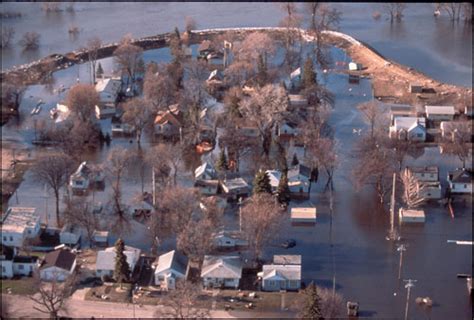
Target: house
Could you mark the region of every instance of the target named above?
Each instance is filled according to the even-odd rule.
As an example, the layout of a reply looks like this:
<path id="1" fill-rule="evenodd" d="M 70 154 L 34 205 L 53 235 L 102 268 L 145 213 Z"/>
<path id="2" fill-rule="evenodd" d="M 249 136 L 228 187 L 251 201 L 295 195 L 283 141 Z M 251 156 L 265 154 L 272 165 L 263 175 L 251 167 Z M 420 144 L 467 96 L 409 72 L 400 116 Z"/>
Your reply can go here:
<path id="1" fill-rule="evenodd" d="M 292 72 L 291 73 L 289 79 L 285 80 L 285 84 L 286 88 L 291 89 L 292 89 L 298 86 L 301 81 L 302 70 L 301 67 L 299 67 Z"/>
<path id="2" fill-rule="evenodd" d="M 407 167 L 406 169 L 416 180 L 424 182 L 435 182 L 439 181 L 439 170 L 437 166 L 426 166 L 424 167 Z"/>
<path id="3" fill-rule="evenodd" d="M 116 254 L 115 247 L 109 247 L 104 250 L 98 251 L 97 255 L 96 264 L 96 275 L 99 277 L 103 276 L 107 276 L 112 277 L 114 272 L 115 264 L 115 260 Z M 139 259 L 142 250 L 129 246 L 125 245 L 124 255 L 130 268 L 131 274 L 132 274 Z"/>
<path id="4" fill-rule="evenodd" d="M 155 135 L 160 136 L 166 138 L 179 138 L 180 134 L 183 124 L 183 113 L 178 109 L 178 103 L 169 107 L 169 110 L 165 111 L 159 111 L 154 121 L 154 129 Z"/>
<path id="5" fill-rule="evenodd" d="M 440 124 L 441 135 L 443 138 L 452 140 L 454 142 L 471 142 L 472 138 L 472 121 L 442 121 Z"/>
<path id="6" fill-rule="evenodd" d="M 240 232 L 236 232 L 221 230 L 213 235 L 214 239 L 213 240 L 214 248 L 219 249 L 235 249 L 233 248 L 248 246 L 248 241 L 244 239 L 242 239 Z"/>
<path id="7" fill-rule="evenodd" d="M 102 170 L 95 166 L 93 166 L 84 161 L 79 166 L 77 170 L 71 175 L 69 184 L 74 194 L 82 194 L 86 192 L 90 187 L 102 187 L 104 184 L 105 176 Z"/>
<path id="8" fill-rule="evenodd" d="M 398 117 L 416 117 L 417 113 L 414 107 L 410 105 L 404 104 L 386 104 L 388 108 L 390 115 L 390 120 L 392 125 L 394 123 L 394 119 Z"/>
<path id="9" fill-rule="evenodd" d="M 267 170 L 266 173 L 269 178 L 271 187 L 272 188 L 272 192 L 276 192 L 278 188 L 282 174 L 279 170 Z"/>
<path id="10" fill-rule="evenodd" d="M 108 242 L 109 232 L 107 231 L 102 231 L 94 230 L 92 237 L 92 241 L 94 245 L 102 247 L 106 247 L 108 246 Z"/>
<path id="11" fill-rule="evenodd" d="M 289 105 L 291 109 L 295 109 L 304 108 L 308 106 L 308 101 L 306 97 L 302 95 L 298 94 L 290 94 L 288 95 L 289 101 Z"/>
<path id="12" fill-rule="evenodd" d="M 283 255 L 279 256 L 274 256 L 273 264 L 262 265 L 262 272 L 258 273 L 258 275 L 262 282 L 262 291 L 269 291 L 292 290 L 299 290 L 301 286 L 301 255 L 288 255 L 286 256 Z"/>
<path id="13" fill-rule="evenodd" d="M 63 281 L 67 279 L 74 272 L 76 265 L 76 255 L 72 253 L 68 250 L 63 249 L 59 249 L 46 254 L 40 268 L 40 279 L 47 281 Z"/>
<path id="14" fill-rule="evenodd" d="M 74 246 L 74 245 L 78 244 L 81 237 L 81 231 L 78 227 L 71 224 L 65 224 L 61 230 L 60 233 L 60 243 L 63 244 L 70 245 Z"/>
<path id="15" fill-rule="evenodd" d="M 102 79 L 97 79 L 97 82 L 95 86 L 95 90 L 99 95 L 100 102 L 104 105 L 114 106 L 117 101 L 122 84 L 120 78 L 106 78 Z"/>
<path id="16" fill-rule="evenodd" d="M 288 175 L 287 173 L 288 180 L 288 184 L 290 191 L 290 193 L 293 198 L 304 199 L 308 198 L 309 196 L 310 187 L 311 169 L 301 164 L 298 164 L 288 170 Z"/>
<path id="17" fill-rule="evenodd" d="M 399 211 L 399 219 L 400 223 L 424 223 L 425 221 L 425 215 L 424 210 L 420 210 L 408 209 L 400 208 Z"/>
<path id="18" fill-rule="evenodd" d="M 181 279 L 185 279 L 187 274 L 188 262 L 187 258 L 176 251 L 174 250 L 171 251 L 159 256 L 157 264 L 155 268 L 154 277 L 156 286 L 159 286 L 163 289 L 167 290 L 171 289 L 175 289 L 176 280 Z"/>
<path id="19" fill-rule="evenodd" d="M 16 249 L 1 245 L 0 248 L 1 249 L 0 256 L 0 267 L 1 265 L 0 276 L 2 278 L 11 278 L 14 276 L 32 276 L 34 272 L 38 269 L 38 257 L 34 256 L 22 256 L 16 255 Z"/>
<path id="20" fill-rule="evenodd" d="M 115 116 L 117 110 L 115 106 L 116 105 L 104 104 L 99 104 L 95 106 L 95 112 L 96 118 L 100 120 L 101 119 L 111 118 L 111 117 Z"/>
<path id="21" fill-rule="evenodd" d="M 472 182 L 473 178 L 472 171 L 467 169 L 458 169 L 448 172 L 448 176 L 447 180 L 449 184 L 449 188 L 451 193 L 464 194 L 472 194 Z"/>
<path id="22" fill-rule="evenodd" d="M 22 207 L 9 207 L 3 218 L 1 229 L 1 244 L 14 247 L 22 247 L 25 239 L 37 237 L 40 231 L 40 217 L 36 212 L 36 208 Z"/>
<path id="23" fill-rule="evenodd" d="M 135 132 L 135 128 L 131 125 L 122 121 L 122 115 L 114 115 L 112 118 L 111 122 L 112 128 L 111 127 L 112 135 L 127 135 L 127 136 L 131 135 Z"/>
<path id="24" fill-rule="evenodd" d="M 416 192 L 419 198 L 420 197 L 428 200 L 431 199 L 441 199 L 442 197 L 442 192 L 441 185 L 439 181 L 433 182 L 425 182 L 417 180 L 416 183 Z"/>
<path id="25" fill-rule="evenodd" d="M 226 179 L 221 182 L 221 187 L 225 195 L 227 196 L 228 200 L 236 200 L 241 197 L 247 197 L 249 194 L 249 186 L 245 180 L 241 178 L 236 178 L 232 179 Z"/>
<path id="26" fill-rule="evenodd" d="M 216 195 L 218 191 L 219 184 L 219 180 L 197 180 L 194 185 L 199 191 L 202 195 L 209 196 Z"/>
<path id="27" fill-rule="evenodd" d="M 142 217 L 148 218 L 150 214 L 154 211 L 153 202 L 153 196 L 152 194 L 147 192 L 143 192 L 143 194 L 137 196 L 132 202 L 131 208 L 130 208 L 132 213 L 134 217 L 139 218 L 137 217 Z"/>
<path id="28" fill-rule="evenodd" d="M 394 120 L 394 125 L 390 127 L 390 131 L 389 134 L 390 138 L 396 138 L 402 140 L 406 140 L 420 142 L 424 142 L 426 139 L 426 123 L 425 118 L 421 117 L 395 117 Z"/>
<path id="29" fill-rule="evenodd" d="M 215 51 L 212 46 L 212 42 L 209 40 L 203 40 L 199 46 L 198 49 L 199 57 L 202 58 L 207 58 L 207 56 Z"/>
<path id="30" fill-rule="evenodd" d="M 419 83 L 410 83 L 409 88 L 409 92 L 412 93 L 422 93 L 423 91 L 423 85 Z"/>
<path id="31" fill-rule="evenodd" d="M 195 179 L 196 181 L 201 180 L 213 180 L 217 178 L 217 173 L 214 167 L 214 166 L 207 162 L 206 162 L 202 164 L 202 165 L 195 169 Z"/>
<path id="32" fill-rule="evenodd" d="M 425 111 L 427 119 L 433 121 L 452 121 L 456 112 L 454 106 L 430 106 L 426 105 L 425 107 Z"/>
<path id="33" fill-rule="evenodd" d="M 56 108 L 53 108 L 50 112 L 50 113 L 52 117 L 55 121 L 55 123 L 60 123 L 64 121 L 68 118 L 71 113 L 69 107 L 62 102 L 63 103 L 57 103 Z"/>
<path id="34" fill-rule="evenodd" d="M 204 287 L 209 288 L 222 288 L 220 287 L 237 289 L 242 275 L 242 269 L 243 265 L 240 257 L 236 256 L 217 256 L 205 255 L 201 270 L 201 278 L 202 278 Z"/>
<path id="35" fill-rule="evenodd" d="M 316 224 L 317 210 L 315 207 L 293 207 L 290 212 L 291 220 L 292 223 L 303 223 Z"/>
<path id="36" fill-rule="evenodd" d="M 216 83 L 221 83 L 224 79 L 224 75 L 221 70 L 215 69 L 210 74 L 207 80 L 205 81 L 209 84 Z"/>

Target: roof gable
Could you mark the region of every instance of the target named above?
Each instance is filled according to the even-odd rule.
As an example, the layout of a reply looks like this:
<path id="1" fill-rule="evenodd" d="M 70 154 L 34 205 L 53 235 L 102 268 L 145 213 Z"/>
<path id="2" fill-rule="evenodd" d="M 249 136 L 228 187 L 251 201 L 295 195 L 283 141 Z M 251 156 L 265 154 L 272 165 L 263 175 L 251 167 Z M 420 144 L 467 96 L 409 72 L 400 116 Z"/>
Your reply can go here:
<path id="1" fill-rule="evenodd" d="M 72 267 L 76 259 L 76 255 L 67 250 L 55 250 L 45 255 L 44 262 L 42 268 L 55 267 L 69 271 Z"/>

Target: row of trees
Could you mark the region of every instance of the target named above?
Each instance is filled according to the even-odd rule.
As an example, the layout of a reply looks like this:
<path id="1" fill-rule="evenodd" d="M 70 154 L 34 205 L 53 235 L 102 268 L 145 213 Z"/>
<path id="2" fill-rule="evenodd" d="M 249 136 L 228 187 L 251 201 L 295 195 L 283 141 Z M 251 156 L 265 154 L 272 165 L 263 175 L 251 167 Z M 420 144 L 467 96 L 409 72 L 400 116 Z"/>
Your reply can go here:
<path id="1" fill-rule="evenodd" d="M 451 21 L 458 21 L 462 18 L 465 22 L 472 23 L 472 3 L 463 3 L 459 2 L 457 3 L 435 3 L 435 10 L 438 10 L 447 14 Z M 403 14 L 407 7 L 407 3 L 387 3 L 381 5 L 381 10 L 389 16 L 391 22 L 396 21 L 401 21 L 403 17 Z M 377 19 L 381 16 L 377 11 L 373 16 Z"/>

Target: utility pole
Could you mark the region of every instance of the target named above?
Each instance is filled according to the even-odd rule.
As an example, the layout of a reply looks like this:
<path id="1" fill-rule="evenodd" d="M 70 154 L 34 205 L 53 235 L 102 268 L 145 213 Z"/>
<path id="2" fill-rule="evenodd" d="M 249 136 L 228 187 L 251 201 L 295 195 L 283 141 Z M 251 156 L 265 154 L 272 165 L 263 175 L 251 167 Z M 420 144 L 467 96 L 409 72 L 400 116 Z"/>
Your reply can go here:
<path id="1" fill-rule="evenodd" d="M 242 233 L 242 199 L 240 196 L 238 201 L 239 207 L 239 232 Z"/>
<path id="2" fill-rule="evenodd" d="M 156 189 L 155 172 L 155 166 L 153 166 L 152 169 L 152 199 L 153 207 L 157 208 L 156 207 Z"/>
<path id="3" fill-rule="evenodd" d="M 47 203 L 48 198 L 47 193 L 47 187 L 45 183 L 44 185 L 44 190 L 45 206 L 45 213 L 46 225 L 49 225 L 49 215 Z"/>
<path id="4" fill-rule="evenodd" d="M 407 320 L 408 318 L 409 303 L 410 295 L 411 288 L 415 286 L 414 283 L 418 281 L 416 280 L 409 279 L 403 281 L 408 283 L 405 286 L 406 289 L 407 287 L 407 297 L 406 302 L 405 315 L 404 319 Z"/>
<path id="5" fill-rule="evenodd" d="M 400 237 L 395 229 L 395 221 L 394 223 L 395 217 L 395 198 L 396 178 L 396 174 L 394 171 L 393 175 L 392 190 L 391 198 L 390 211 L 390 230 L 388 235 L 386 238 L 387 240 L 391 240 L 393 241 L 398 240 L 401 238 Z"/>
<path id="6" fill-rule="evenodd" d="M 399 267 L 398 276 L 398 280 L 402 279 L 401 278 L 401 273 L 403 261 L 403 252 L 406 251 L 406 247 L 408 247 L 404 244 L 401 244 L 397 246 L 397 251 L 401 252 L 400 253 Z"/>

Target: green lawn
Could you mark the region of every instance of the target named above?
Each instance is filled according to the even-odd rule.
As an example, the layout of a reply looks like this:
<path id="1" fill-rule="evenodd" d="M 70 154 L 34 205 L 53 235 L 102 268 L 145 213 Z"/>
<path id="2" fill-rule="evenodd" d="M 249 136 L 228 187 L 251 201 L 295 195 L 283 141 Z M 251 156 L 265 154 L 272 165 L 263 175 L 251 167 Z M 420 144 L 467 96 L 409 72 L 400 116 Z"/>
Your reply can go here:
<path id="1" fill-rule="evenodd" d="M 11 291 L 12 294 L 24 295 L 28 295 L 36 293 L 37 291 L 35 284 L 35 280 L 31 277 L 24 277 L 20 279 L 1 279 L 1 292 L 5 294 Z"/>

